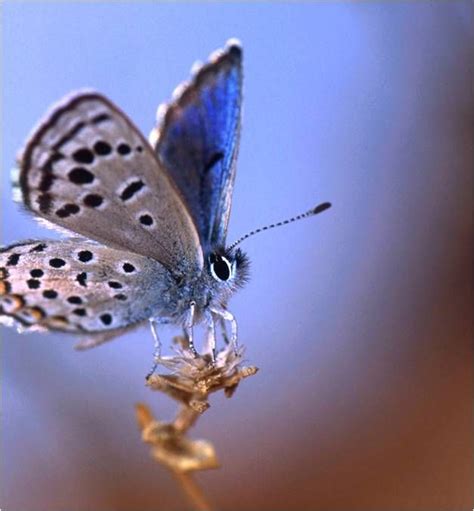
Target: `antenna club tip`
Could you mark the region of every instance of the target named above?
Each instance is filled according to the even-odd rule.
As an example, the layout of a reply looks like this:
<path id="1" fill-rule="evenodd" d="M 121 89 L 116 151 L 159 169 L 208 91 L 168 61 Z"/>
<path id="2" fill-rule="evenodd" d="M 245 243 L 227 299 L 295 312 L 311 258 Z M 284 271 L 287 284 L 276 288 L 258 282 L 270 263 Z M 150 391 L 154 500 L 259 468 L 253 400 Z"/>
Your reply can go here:
<path id="1" fill-rule="evenodd" d="M 313 208 L 312 213 L 313 215 L 318 214 L 332 207 L 332 204 L 329 202 L 325 202 L 323 203 L 322 203 Z"/>

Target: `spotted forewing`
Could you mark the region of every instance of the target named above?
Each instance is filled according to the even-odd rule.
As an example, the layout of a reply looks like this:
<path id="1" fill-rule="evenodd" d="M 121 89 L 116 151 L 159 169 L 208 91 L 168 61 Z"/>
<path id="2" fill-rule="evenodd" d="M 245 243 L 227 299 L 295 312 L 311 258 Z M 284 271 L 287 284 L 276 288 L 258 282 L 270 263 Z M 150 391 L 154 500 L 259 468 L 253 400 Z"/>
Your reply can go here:
<path id="1" fill-rule="evenodd" d="M 113 248 L 128 250 L 153 258 L 173 270 L 186 264 L 186 271 L 196 271 L 202 267 L 203 257 L 197 232 L 190 215 L 177 189 L 158 161 L 148 143 L 127 117 L 107 99 L 96 93 L 78 93 L 57 105 L 33 133 L 19 159 L 21 191 L 25 205 L 37 215 L 54 224 Z"/>

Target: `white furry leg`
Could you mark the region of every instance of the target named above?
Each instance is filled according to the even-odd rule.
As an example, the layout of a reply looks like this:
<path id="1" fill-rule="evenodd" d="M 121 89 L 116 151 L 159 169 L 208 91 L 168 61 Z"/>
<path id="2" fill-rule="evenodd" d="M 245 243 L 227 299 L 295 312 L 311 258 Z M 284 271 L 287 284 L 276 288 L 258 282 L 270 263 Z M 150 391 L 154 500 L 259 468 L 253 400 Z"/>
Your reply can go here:
<path id="1" fill-rule="evenodd" d="M 193 338 L 193 330 L 195 310 L 196 303 L 193 301 L 191 301 L 189 310 L 187 318 L 184 327 L 185 336 L 187 338 L 189 349 L 195 359 L 198 355 L 198 354 L 195 348 Z"/>
<path id="2" fill-rule="evenodd" d="M 159 318 L 149 318 L 149 323 L 152 334 L 154 341 L 154 349 L 153 360 L 154 360 L 152 368 L 146 376 L 146 380 L 154 373 L 160 361 L 161 357 L 161 343 L 158 334 L 157 326 L 161 324 L 169 324 L 170 322 L 169 318 Z"/>
<path id="3" fill-rule="evenodd" d="M 234 316 L 227 310 L 222 308 L 216 309 L 211 309 L 211 312 L 217 316 L 230 323 L 231 327 L 231 333 L 230 342 L 236 352 L 237 352 L 237 323 Z"/>
<path id="4" fill-rule="evenodd" d="M 211 312 L 206 311 L 205 316 L 207 327 L 205 345 L 205 352 L 211 354 L 212 360 L 214 363 L 216 359 L 216 344 L 215 325 L 213 316 Z"/>
<path id="5" fill-rule="evenodd" d="M 219 316 L 218 319 L 219 324 L 221 331 L 223 339 L 226 345 L 228 345 L 230 342 L 229 336 L 228 336 L 226 327 L 226 323 L 223 317 Z"/>

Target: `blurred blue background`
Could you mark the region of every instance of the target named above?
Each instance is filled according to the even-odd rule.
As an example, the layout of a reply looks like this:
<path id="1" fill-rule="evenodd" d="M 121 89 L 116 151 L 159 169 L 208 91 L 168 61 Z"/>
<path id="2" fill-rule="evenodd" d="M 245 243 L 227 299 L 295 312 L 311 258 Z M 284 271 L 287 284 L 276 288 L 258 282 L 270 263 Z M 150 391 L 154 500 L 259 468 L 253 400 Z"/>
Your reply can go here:
<path id="1" fill-rule="evenodd" d="M 113 99 L 147 135 L 154 124 L 155 109 L 189 73 L 190 64 L 222 46 L 229 37 L 238 37 L 244 45 L 244 124 L 228 241 L 253 228 L 303 211 L 320 201 L 331 200 L 334 208 L 317 218 L 250 239 L 244 246 L 252 260 L 252 281 L 229 304 L 240 325 L 240 341 L 246 345 L 248 362 L 261 367 L 258 375 L 243 383 L 231 401 L 217 395 L 192 434 L 213 440 L 224 468 L 198 476 L 207 494 L 220 510 L 242 509 L 381 510 L 448 510 L 472 508 L 472 321 L 473 17 L 473 2 L 183 4 L 159 3 L 23 3 L 3 2 L 2 242 L 56 236 L 40 227 L 11 200 L 9 171 L 28 133 L 51 104 L 73 89 L 92 86 Z M 151 363 L 152 339 L 146 328 L 84 354 L 73 351 L 73 339 L 60 335 L 21 335 L 2 327 L 2 509 L 17 511 L 184 509 L 185 503 L 171 475 L 152 461 L 140 440 L 133 413 L 134 402 L 146 401 L 162 419 L 173 418 L 175 403 L 144 388 L 144 377 Z"/>

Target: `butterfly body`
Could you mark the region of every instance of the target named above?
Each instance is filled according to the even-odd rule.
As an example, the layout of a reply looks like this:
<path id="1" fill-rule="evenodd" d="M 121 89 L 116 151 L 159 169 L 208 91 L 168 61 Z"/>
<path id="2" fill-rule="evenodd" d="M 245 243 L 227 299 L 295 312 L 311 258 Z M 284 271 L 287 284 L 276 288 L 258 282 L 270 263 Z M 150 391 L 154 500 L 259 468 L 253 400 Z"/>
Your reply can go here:
<path id="1" fill-rule="evenodd" d="M 206 315 L 226 309 L 230 297 L 248 281 L 248 260 L 245 254 L 239 250 L 227 255 L 227 260 L 231 262 L 227 280 L 222 280 L 214 275 L 211 269 L 212 264 L 208 258 L 203 270 L 198 273 L 190 273 L 182 275 L 174 275 L 163 268 L 154 275 L 150 275 L 150 279 L 155 279 L 159 284 L 154 313 L 148 317 L 167 318 L 169 322 L 176 325 L 185 326 L 191 304 L 194 308 L 194 325 L 206 320 Z"/>

